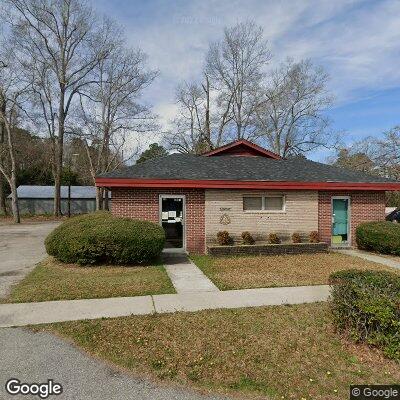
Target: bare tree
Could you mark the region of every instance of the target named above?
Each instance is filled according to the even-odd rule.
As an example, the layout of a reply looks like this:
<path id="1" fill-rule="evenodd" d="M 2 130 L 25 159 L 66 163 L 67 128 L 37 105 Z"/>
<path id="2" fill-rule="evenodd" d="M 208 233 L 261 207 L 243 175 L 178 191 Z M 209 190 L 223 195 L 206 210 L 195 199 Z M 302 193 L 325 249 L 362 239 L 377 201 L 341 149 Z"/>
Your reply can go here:
<path id="1" fill-rule="evenodd" d="M 21 113 L 23 112 L 23 104 L 26 99 L 27 87 L 24 86 L 23 82 L 14 65 L 11 63 L 12 57 L 9 57 L 8 61 L 0 70 L 0 124 L 2 128 L 0 140 L 0 172 L 5 178 L 9 185 L 11 192 L 11 206 L 14 222 L 20 223 L 20 218 L 17 191 L 17 170 L 16 153 L 14 139 L 14 135 L 16 131 Z"/>
<path id="2" fill-rule="evenodd" d="M 400 178 L 400 126 L 396 126 L 391 129 L 383 133 L 383 137 L 373 140 L 369 140 L 369 147 L 372 148 L 372 157 L 381 170 L 382 175 L 399 180 Z"/>
<path id="3" fill-rule="evenodd" d="M 177 87 L 176 94 L 176 102 L 179 107 L 179 113 L 176 118 L 172 121 L 172 129 L 166 137 L 166 144 L 171 148 L 184 153 L 192 153 L 199 154 L 219 146 L 227 139 L 226 129 L 232 120 L 232 97 L 226 102 L 221 102 L 215 89 L 211 87 L 210 80 L 207 74 L 204 74 L 204 79 L 200 84 L 184 82 Z"/>
<path id="4" fill-rule="evenodd" d="M 342 148 L 338 149 L 336 156 L 334 159 L 327 161 L 334 165 L 342 168 L 359 171 L 370 174 L 374 174 L 379 173 L 373 160 L 364 152 L 360 149 L 353 146 L 349 148 Z"/>
<path id="5" fill-rule="evenodd" d="M 400 179 L 400 126 L 396 126 L 385 132 L 379 136 L 369 136 L 359 141 L 353 143 L 345 148 L 340 148 L 335 156 L 327 161 L 331 163 L 343 167 L 374 174 L 398 180 Z"/>
<path id="6" fill-rule="evenodd" d="M 167 142 L 170 147 L 184 153 L 197 153 L 201 152 L 200 148 L 208 136 L 208 121 L 209 109 L 207 108 L 208 100 L 208 96 L 199 84 L 185 82 L 176 88 L 176 102 L 179 107 L 179 113 L 173 122 L 173 131 L 167 137 Z"/>
<path id="7" fill-rule="evenodd" d="M 254 117 L 256 108 L 258 104 L 258 92 L 264 75 L 265 69 L 271 57 L 267 42 L 263 37 L 263 29 L 251 21 L 239 23 L 232 27 L 224 29 L 224 36 L 222 40 L 211 44 L 207 53 L 205 70 L 213 86 L 218 92 L 218 100 L 223 109 L 230 110 L 234 130 L 234 134 L 237 139 L 252 137 L 254 130 Z"/>
<path id="8" fill-rule="evenodd" d="M 232 139 L 252 138 L 255 131 L 255 114 L 259 99 L 259 89 L 268 63 L 271 57 L 267 43 L 263 38 L 263 29 L 251 21 L 237 24 L 230 28 L 226 28 L 222 40 L 210 44 L 206 57 L 202 80 L 198 82 L 186 82 L 178 86 L 176 100 L 179 107 L 179 112 L 177 116 L 172 122 L 172 129 L 166 136 L 166 145 L 181 152 L 200 153 L 215 148 Z"/>
<path id="9" fill-rule="evenodd" d="M 353 143 L 347 147 L 339 149 L 335 157 L 330 158 L 328 162 L 335 165 L 349 169 L 365 172 L 373 175 L 377 175 L 396 180 L 400 180 L 400 126 L 396 126 L 391 129 L 378 136 L 370 136 Z M 400 207 L 400 192 L 386 192 L 386 199 L 387 205 Z"/>
<path id="10" fill-rule="evenodd" d="M 143 90 L 151 84 L 157 75 L 157 71 L 152 71 L 146 66 L 147 56 L 140 50 L 131 50 L 126 47 L 124 41 L 117 41 L 115 37 L 121 34 L 115 33 L 113 48 L 108 57 L 102 60 L 94 69 L 95 83 L 80 93 L 80 102 L 75 127 L 71 130 L 83 139 L 89 163 L 91 175 L 94 183 L 96 175 L 115 169 L 136 154 L 138 146 L 134 145 L 131 151 L 126 152 L 128 144 L 132 146 L 135 142 L 134 135 L 156 130 L 155 118 L 147 107 L 140 103 L 140 98 Z M 97 195 L 97 209 L 102 208 L 103 191 L 99 189 Z M 105 208 L 108 208 L 108 194 L 105 198 Z"/>
<path id="11" fill-rule="evenodd" d="M 295 63 L 290 59 L 272 72 L 267 81 L 263 86 L 262 94 L 257 109 L 257 137 L 268 144 L 271 150 L 283 156 L 294 154 L 301 154 L 315 149 L 319 147 L 328 147 L 336 143 L 337 137 L 328 131 L 329 119 L 324 115 L 323 111 L 332 104 L 332 99 L 326 88 L 328 77 L 321 67 L 315 67 L 308 59 Z"/>
<path id="12" fill-rule="evenodd" d="M 40 116 L 53 143 L 53 169 L 55 184 L 55 193 L 54 212 L 58 216 L 61 212 L 60 190 L 63 164 L 63 149 L 66 123 L 73 100 L 78 93 L 86 86 L 92 82 L 91 72 L 108 55 L 107 40 L 107 24 L 100 29 L 95 16 L 84 0 L 6 0 L 11 14 L 10 20 L 12 24 L 13 44 L 20 63 L 24 66 L 27 76 L 30 76 L 37 106 L 40 112 L 36 116 Z"/>
<path id="13" fill-rule="evenodd" d="M 4 176 L 1 172 L 0 175 L 0 213 L 7 215 L 8 211 L 7 209 L 5 185 L 6 185 Z M 3 146 L 5 143 L 6 133 L 5 126 L 4 122 L 0 121 L 0 146 Z M 1 105 L 1 109 L 0 111 L 1 115 L 5 115 L 6 111 L 6 102 L 2 101 Z M 0 66 L 0 72 L 1 74 L 1 69 L 6 67 L 6 66 L 3 61 L 1 61 Z M 1 164 L 1 160 L 0 158 L 0 162 Z"/>

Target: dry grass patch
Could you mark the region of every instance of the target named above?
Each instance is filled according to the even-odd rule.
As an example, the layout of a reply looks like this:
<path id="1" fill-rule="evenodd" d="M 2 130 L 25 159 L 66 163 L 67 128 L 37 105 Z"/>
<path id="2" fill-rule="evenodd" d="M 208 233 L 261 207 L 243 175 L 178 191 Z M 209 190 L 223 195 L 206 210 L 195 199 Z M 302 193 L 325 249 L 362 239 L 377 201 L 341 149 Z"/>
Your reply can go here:
<path id="1" fill-rule="evenodd" d="M 73 264 L 63 264 L 49 257 L 40 264 L 18 284 L 14 287 L 10 296 L 6 301 L 11 302 L 29 302 L 74 299 L 99 298 L 133 296 L 153 294 L 175 293 L 173 286 L 163 266 L 120 267 L 108 266 L 84 267 Z"/>
<path id="2" fill-rule="evenodd" d="M 267 287 L 312 285 L 327 284 L 329 275 L 334 272 L 347 269 L 376 270 L 389 270 L 393 272 L 400 272 L 391 268 L 355 257 L 337 253 L 322 253 L 318 254 L 283 255 L 273 256 L 248 256 L 226 257 L 192 256 L 193 262 L 222 290 Z"/>
<path id="3" fill-rule="evenodd" d="M 388 384 L 400 381 L 400 369 L 398 363 L 386 359 L 377 351 L 347 343 L 335 334 L 330 322 L 328 305 L 320 304 L 268 307 L 233 310 L 217 310 L 192 313 L 159 314 L 148 316 L 136 316 L 103 320 L 72 322 L 50 325 L 45 328 L 69 338 L 89 352 L 135 372 L 182 384 L 191 384 L 198 388 L 227 393 L 241 394 L 246 398 L 258 396 L 274 399 L 348 399 L 349 385 L 353 383 L 364 384 L 373 383 Z"/>

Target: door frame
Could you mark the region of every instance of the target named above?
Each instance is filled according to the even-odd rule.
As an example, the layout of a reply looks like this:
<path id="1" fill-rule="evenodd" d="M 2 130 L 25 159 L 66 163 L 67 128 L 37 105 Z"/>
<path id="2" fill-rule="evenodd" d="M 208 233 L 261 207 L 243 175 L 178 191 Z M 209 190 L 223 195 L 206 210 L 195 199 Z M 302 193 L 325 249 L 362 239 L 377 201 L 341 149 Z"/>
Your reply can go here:
<path id="1" fill-rule="evenodd" d="M 343 246 L 348 247 L 352 246 L 351 245 L 351 196 L 347 195 L 348 196 L 331 196 L 331 216 L 330 214 L 331 222 L 331 246 L 334 247 L 341 247 L 341 245 L 335 244 L 332 243 L 333 220 L 333 200 L 348 200 L 348 207 L 347 214 L 348 212 L 347 219 L 348 217 L 347 230 L 347 242 L 343 243 Z"/>
<path id="2" fill-rule="evenodd" d="M 179 248 L 171 248 L 165 249 L 162 251 L 173 252 L 186 252 L 186 195 L 161 194 L 159 194 L 159 224 L 162 228 L 162 199 L 165 198 L 181 198 L 182 200 L 182 233 L 183 237 L 182 239 L 183 247 Z"/>

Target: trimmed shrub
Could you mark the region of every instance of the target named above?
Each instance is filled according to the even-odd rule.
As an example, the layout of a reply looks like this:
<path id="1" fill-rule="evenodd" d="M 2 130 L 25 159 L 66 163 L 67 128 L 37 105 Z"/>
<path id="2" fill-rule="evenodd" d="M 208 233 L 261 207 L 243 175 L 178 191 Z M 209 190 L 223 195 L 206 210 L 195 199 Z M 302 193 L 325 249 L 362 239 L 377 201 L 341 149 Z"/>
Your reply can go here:
<path id="1" fill-rule="evenodd" d="M 319 243 L 319 235 L 318 231 L 311 231 L 309 235 L 309 239 L 310 243 Z"/>
<path id="2" fill-rule="evenodd" d="M 292 242 L 295 243 L 301 243 L 301 237 L 299 233 L 293 233 L 292 236 Z"/>
<path id="3" fill-rule="evenodd" d="M 270 233 L 269 236 L 269 243 L 274 244 L 279 244 L 281 243 L 281 239 L 279 237 L 276 233 Z"/>
<path id="4" fill-rule="evenodd" d="M 334 323 L 339 331 L 347 333 L 353 340 L 381 348 L 387 357 L 400 360 L 400 275 L 384 271 L 371 271 L 347 270 L 337 272 L 331 275 L 330 280 L 332 287 L 330 304 Z"/>
<path id="5" fill-rule="evenodd" d="M 219 231 L 217 234 L 217 243 L 220 245 L 231 245 L 233 244 L 233 240 L 228 231 Z"/>
<path id="6" fill-rule="evenodd" d="M 162 227 L 151 222 L 135 220 L 127 218 L 121 218 L 113 217 L 109 212 L 97 212 L 90 214 L 74 217 L 64 222 L 48 235 L 45 241 L 47 253 L 65 263 L 92 264 L 106 263 L 115 264 L 142 264 L 147 263 L 159 257 L 164 246 L 165 240 L 165 235 Z"/>
<path id="7" fill-rule="evenodd" d="M 250 233 L 251 232 L 246 231 L 242 233 L 241 236 L 243 240 L 243 244 L 248 245 L 254 245 L 255 243 L 255 241 L 253 237 Z"/>
<path id="8" fill-rule="evenodd" d="M 369 250 L 381 253 L 388 254 L 400 255 L 400 224 L 393 223 L 388 221 L 383 221 L 379 222 L 371 222 L 360 224 L 356 230 L 356 240 L 358 248 L 366 250 Z"/>

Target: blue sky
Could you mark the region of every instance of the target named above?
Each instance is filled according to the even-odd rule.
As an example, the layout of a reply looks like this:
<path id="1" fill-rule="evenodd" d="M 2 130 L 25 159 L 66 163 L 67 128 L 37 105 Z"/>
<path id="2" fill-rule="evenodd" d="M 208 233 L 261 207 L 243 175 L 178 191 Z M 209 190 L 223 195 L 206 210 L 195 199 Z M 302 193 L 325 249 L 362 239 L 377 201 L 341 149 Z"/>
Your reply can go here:
<path id="1" fill-rule="evenodd" d="M 224 27 L 246 19 L 253 19 L 264 28 L 265 38 L 269 40 L 273 56 L 271 67 L 288 57 L 296 59 L 309 58 L 315 63 L 324 66 L 330 76 L 329 88 L 335 98 L 334 107 L 327 112 L 332 120 L 333 128 L 345 132 L 344 141 L 349 143 L 369 135 L 377 136 L 400 122 L 400 0 L 363 1 L 351 0 L 273 0 L 194 0 L 190 1 L 158 0 L 92 0 L 98 11 L 109 15 L 123 25 L 130 45 L 141 48 L 149 55 L 149 64 L 160 71 L 158 79 L 144 94 L 145 101 L 152 105 L 165 124 L 173 117 L 176 109 L 174 103 L 175 86 L 182 80 L 196 79 L 199 75 L 208 43 L 220 37 Z M 324 159 L 328 154 L 322 151 L 310 156 L 315 159 Z"/>

